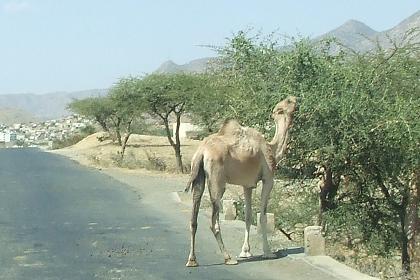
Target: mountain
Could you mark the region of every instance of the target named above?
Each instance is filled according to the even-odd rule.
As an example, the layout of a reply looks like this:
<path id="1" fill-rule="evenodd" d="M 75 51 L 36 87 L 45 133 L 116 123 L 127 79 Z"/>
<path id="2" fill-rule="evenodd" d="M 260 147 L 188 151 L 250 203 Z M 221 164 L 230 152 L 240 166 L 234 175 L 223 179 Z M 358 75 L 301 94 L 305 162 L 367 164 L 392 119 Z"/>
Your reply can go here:
<path id="1" fill-rule="evenodd" d="M 161 74 L 164 73 L 172 73 L 183 72 L 190 73 L 188 72 L 200 73 L 204 72 L 211 60 L 215 58 L 211 58 L 207 57 L 208 58 L 202 58 L 193 60 L 188 63 L 180 65 L 177 64 L 170 60 L 167 61 L 162 64 L 158 69 L 153 72 Z"/>
<path id="2" fill-rule="evenodd" d="M 316 41 L 330 37 L 336 37 L 341 43 L 350 48 L 357 51 L 364 52 L 371 50 L 379 43 L 383 48 L 387 48 L 391 47 L 391 43 L 389 37 L 399 43 L 403 40 L 404 35 L 410 30 L 414 28 L 420 29 L 420 11 L 418 11 L 391 29 L 380 32 L 375 31 L 363 23 L 355 20 L 349 20 L 339 27 L 314 39 Z M 412 38 L 414 42 L 420 42 L 420 33 L 418 33 Z"/>
<path id="3" fill-rule="evenodd" d="M 60 92 L 37 95 L 39 94 L 8 94 L 0 95 L 0 109 L 1 115 L 13 115 L 14 122 L 26 122 L 31 119 L 38 120 L 56 119 L 71 114 L 66 108 L 67 104 L 74 99 L 79 99 L 94 96 L 101 96 L 106 94 L 107 90 L 101 89 L 94 89 L 96 90 L 91 90 L 72 92 Z M 4 123 L 5 118 L 0 118 L 0 123 Z"/>
<path id="4" fill-rule="evenodd" d="M 35 116 L 28 112 L 20 109 L 12 108 L 1 108 L 0 111 L 0 124 L 11 125 L 15 123 L 22 123 L 37 122 L 38 120 Z"/>
<path id="5" fill-rule="evenodd" d="M 374 49 L 377 41 L 382 47 L 387 48 L 391 47 L 389 40 L 390 37 L 400 42 L 403 38 L 404 34 L 411 29 L 416 28 L 420 31 L 420 12 L 418 11 L 391 29 L 379 32 L 374 30 L 362 22 L 355 20 L 348 20 L 342 25 L 322 35 L 313 38 L 313 41 L 316 42 L 326 38 L 334 37 L 346 46 L 356 51 L 365 52 Z M 159 73 L 192 72 L 204 72 L 209 62 L 215 60 L 215 58 L 208 58 L 197 59 L 185 64 L 181 65 L 176 64 L 172 61 L 166 61 L 154 72 Z M 420 42 L 420 32 L 418 32 L 413 38 L 412 42 Z M 288 49 L 287 45 L 284 49 Z"/>
<path id="6" fill-rule="evenodd" d="M 355 50 L 362 51 L 368 51 L 374 47 L 374 43 L 370 41 L 373 38 L 380 33 L 372 29 L 368 26 L 361 22 L 356 20 L 349 20 L 342 25 L 335 29 L 327 33 L 322 35 L 315 38 L 314 41 L 319 41 L 326 38 L 335 38 L 339 40 L 343 44 L 348 47 Z"/>
<path id="7" fill-rule="evenodd" d="M 416 33 L 410 36 L 413 42 L 420 43 L 420 11 L 417 11 L 416 13 L 404 20 L 396 26 L 386 31 L 382 32 L 378 35 L 378 39 L 384 47 L 390 47 L 390 43 L 388 37 L 396 39 L 397 41 L 401 41 L 406 33 L 410 30 L 416 29 Z"/>

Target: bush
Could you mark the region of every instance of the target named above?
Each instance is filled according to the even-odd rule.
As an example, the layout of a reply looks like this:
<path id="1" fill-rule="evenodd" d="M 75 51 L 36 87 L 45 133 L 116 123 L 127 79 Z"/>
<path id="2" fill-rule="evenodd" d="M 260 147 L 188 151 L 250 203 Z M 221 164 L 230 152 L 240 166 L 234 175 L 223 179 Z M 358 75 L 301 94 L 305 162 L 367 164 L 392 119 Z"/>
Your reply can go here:
<path id="1" fill-rule="evenodd" d="M 156 156 L 156 154 L 151 154 L 147 151 L 145 152 L 147 157 L 148 163 L 146 166 L 146 169 L 152 170 L 165 171 L 167 168 L 166 162 L 162 159 Z"/>
<path id="2" fill-rule="evenodd" d="M 51 149 L 59 149 L 71 146 L 77 143 L 86 137 L 85 135 L 79 134 L 74 134 L 76 135 L 72 135 L 63 139 L 62 140 L 58 139 L 53 140 L 52 144 Z"/>
<path id="3" fill-rule="evenodd" d="M 93 126 L 89 125 L 85 126 L 85 127 L 81 128 L 79 132 L 75 134 L 72 134 L 68 136 L 63 139 L 54 139 L 52 143 L 51 149 L 59 149 L 74 145 L 86 137 L 96 132 L 96 130 Z"/>

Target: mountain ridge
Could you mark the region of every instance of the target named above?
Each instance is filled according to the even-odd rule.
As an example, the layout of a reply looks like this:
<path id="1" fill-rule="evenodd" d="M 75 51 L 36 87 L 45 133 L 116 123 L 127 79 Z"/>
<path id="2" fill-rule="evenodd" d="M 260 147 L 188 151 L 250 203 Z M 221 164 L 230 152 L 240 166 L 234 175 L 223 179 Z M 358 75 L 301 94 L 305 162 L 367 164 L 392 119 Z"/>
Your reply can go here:
<path id="1" fill-rule="evenodd" d="M 79 99 L 94 96 L 100 96 L 105 95 L 108 90 L 106 89 L 95 89 L 93 90 L 88 90 L 72 92 L 57 92 L 42 94 L 25 93 L 23 94 L 4 94 L 0 95 L 0 123 L 6 124 L 13 123 L 28 122 L 28 116 L 31 116 L 34 120 L 43 120 L 56 119 L 71 114 L 71 112 L 66 109 L 68 103 L 75 99 Z M 16 117 L 11 118 L 12 114 Z"/>
<path id="2" fill-rule="evenodd" d="M 420 10 L 400 22 L 392 28 L 382 31 L 378 31 L 374 30 L 362 22 L 355 20 L 349 20 L 340 26 L 326 33 L 314 38 L 314 41 L 319 41 L 326 38 L 334 37 L 340 41 L 345 46 L 351 49 L 361 52 L 366 52 L 375 48 L 378 44 L 384 48 L 390 48 L 392 45 L 388 38 L 401 42 L 406 32 L 413 28 L 420 29 Z M 420 36 L 418 33 L 416 38 L 413 38 L 415 42 L 420 42 Z"/>
<path id="3" fill-rule="evenodd" d="M 184 72 L 190 72 L 201 73 L 205 72 L 205 69 L 210 62 L 210 61 L 215 58 L 209 57 L 205 57 L 203 58 L 195 59 L 188 62 L 184 64 L 177 64 L 171 60 L 168 60 L 162 63 L 154 72 L 155 73 L 162 74 L 167 73 L 167 74 L 171 73 Z"/>

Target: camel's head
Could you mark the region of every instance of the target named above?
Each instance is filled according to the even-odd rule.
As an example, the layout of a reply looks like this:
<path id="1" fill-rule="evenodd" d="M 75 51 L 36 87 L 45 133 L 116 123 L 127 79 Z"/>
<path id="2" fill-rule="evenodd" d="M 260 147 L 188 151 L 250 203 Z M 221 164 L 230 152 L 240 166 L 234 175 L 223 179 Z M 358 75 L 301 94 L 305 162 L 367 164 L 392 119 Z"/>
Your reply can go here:
<path id="1" fill-rule="evenodd" d="M 273 110 L 272 117 L 272 118 L 276 120 L 278 117 L 286 115 L 291 117 L 293 113 L 296 109 L 296 97 L 294 96 L 289 96 L 283 100 L 276 105 Z"/>

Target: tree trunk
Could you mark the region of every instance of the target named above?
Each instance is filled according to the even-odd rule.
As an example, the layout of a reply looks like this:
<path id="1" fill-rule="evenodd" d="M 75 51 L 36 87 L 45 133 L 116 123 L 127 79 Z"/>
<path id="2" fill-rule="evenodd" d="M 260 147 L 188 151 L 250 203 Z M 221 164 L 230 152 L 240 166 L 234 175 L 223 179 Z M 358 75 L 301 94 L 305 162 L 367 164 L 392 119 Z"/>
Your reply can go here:
<path id="1" fill-rule="evenodd" d="M 420 256 L 415 252 L 419 249 L 415 247 L 419 233 L 420 220 L 418 215 L 419 211 L 420 193 L 420 170 L 413 172 L 409 187 L 409 195 L 407 208 L 406 221 L 406 233 L 408 245 L 408 253 L 412 263 L 416 263 L 420 260 Z"/>
<path id="2" fill-rule="evenodd" d="M 128 141 L 130 136 L 131 136 L 131 132 L 128 132 L 125 136 L 123 142 L 122 140 L 121 151 L 121 163 L 122 163 L 124 156 L 127 144 Z"/>
<path id="3" fill-rule="evenodd" d="M 115 135 L 111 134 L 112 138 L 114 138 L 113 140 L 114 142 L 116 137 L 118 142 L 119 146 L 122 146 L 122 141 L 120 129 L 121 123 L 121 118 L 117 117 L 116 120 L 113 120 L 113 124 L 115 128 Z"/>
<path id="4" fill-rule="evenodd" d="M 322 167 L 321 171 L 321 180 L 319 183 L 320 191 L 319 193 L 320 207 L 318 219 L 318 225 L 324 227 L 325 225 L 323 217 L 324 213 L 328 210 L 333 208 L 334 202 L 334 198 L 337 192 L 338 184 L 334 184 L 333 179 L 332 172 L 329 167 Z"/>
<path id="5" fill-rule="evenodd" d="M 165 129 L 167 136 L 168 140 L 170 144 L 174 150 L 176 159 L 176 164 L 178 172 L 179 172 L 183 173 L 183 169 L 182 158 L 180 149 L 179 134 L 179 126 L 180 122 L 178 119 L 178 115 L 177 118 L 177 126 L 176 131 L 174 137 L 177 141 L 175 143 L 171 136 L 171 132 L 169 126 L 169 122 L 168 118 L 162 118 L 164 123 Z"/>
<path id="6" fill-rule="evenodd" d="M 176 147 L 178 148 L 175 148 L 175 152 L 176 162 L 178 172 L 184 173 L 183 163 L 182 161 L 182 157 L 180 149 L 180 147 Z"/>
<path id="7" fill-rule="evenodd" d="M 403 198 L 402 205 L 400 213 L 401 236 L 401 258 L 402 268 L 404 275 L 405 275 L 409 274 L 410 270 L 410 257 L 408 249 L 408 240 L 406 230 L 406 212 L 405 214 L 407 203 L 406 199 Z"/>
<path id="8" fill-rule="evenodd" d="M 116 133 L 117 139 L 119 146 L 123 147 L 122 146 L 122 138 L 121 133 L 119 128 L 120 127 L 116 128 Z"/>
<path id="9" fill-rule="evenodd" d="M 103 120 L 99 118 L 96 118 L 96 120 L 99 124 L 103 130 L 105 132 L 109 132 L 109 129 L 106 122 Z"/>
<path id="10" fill-rule="evenodd" d="M 179 172 L 184 173 L 184 169 L 182 159 L 181 150 L 181 146 L 179 133 L 181 121 L 181 115 L 180 113 L 176 113 L 176 122 L 175 139 L 175 154 L 176 158 L 177 168 Z"/>

